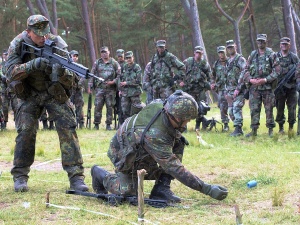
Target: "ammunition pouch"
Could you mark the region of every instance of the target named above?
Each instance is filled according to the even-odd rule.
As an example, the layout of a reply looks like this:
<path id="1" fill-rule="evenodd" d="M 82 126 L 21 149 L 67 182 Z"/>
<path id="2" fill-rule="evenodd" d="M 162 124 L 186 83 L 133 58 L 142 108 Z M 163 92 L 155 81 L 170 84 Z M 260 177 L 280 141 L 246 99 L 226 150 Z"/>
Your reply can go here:
<path id="1" fill-rule="evenodd" d="M 61 104 L 65 103 L 69 98 L 69 96 L 68 96 L 66 91 L 63 87 L 59 82 L 53 82 L 48 89 L 48 93 L 53 96 L 55 100 L 56 100 Z"/>
<path id="2" fill-rule="evenodd" d="M 23 99 L 24 100 L 28 97 L 30 96 L 30 92 L 26 85 L 25 83 L 24 85 L 24 82 L 17 80 L 18 81 L 14 81 L 10 82 L 10 86 L 14 93 L 16 94 L 17 98 Z"/>

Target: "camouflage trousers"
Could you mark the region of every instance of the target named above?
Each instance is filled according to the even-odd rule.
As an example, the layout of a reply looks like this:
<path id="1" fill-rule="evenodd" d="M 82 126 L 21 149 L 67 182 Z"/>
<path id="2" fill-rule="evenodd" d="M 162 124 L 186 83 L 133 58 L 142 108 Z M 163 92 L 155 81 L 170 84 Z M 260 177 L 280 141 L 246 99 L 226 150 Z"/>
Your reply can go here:
<path id="1" fill-rule="evenodd" d="M 114 194 L 125 195 L 137 195 L 137 170 L 144 169 L 147 171 L 147 175 L 145 176 L 145 180 L 158 180 L 161 175 L 166 172 L 156 163 L 156 161 L 149 155 L 140 160 L 135 162 L 132 166 L 133 170 L 127 173 L 119 172 L 112 174 L 107 175 L 104 179 L 103 184 L 106 190 Z M 178 157 L 181 162 L 182 160 L 184 148 L 184 144 L 180 140 L 176 140 L 173 149 L 173 153 Z M 117 136 L 115 135 L 110 143 L 110 148 L 120 149 L 120 145 L 117 139 Z"/>
<path id="2" fill-rule="evenodd" d="M 75 108 L 76 118 L 77 124 L 84 124 L 84 114 L 83 109 L 84 103 L 83 90 L 81 88 L 77 88 L 72 91 L 72 94 L 70 98 L 72 103 L 74 104 Z"/>
<path id="3" fill-rule="evenodd" d="M 251 87 L 249 93 L 249 101 L 251 117 L 251 127 L 252 129 L 256 129 L 259 127 L 260 123 L 259 124 L 260 119 L 260 115 L 262 104 L 263 103 L 264 105 L 266 117 L 266 127 L 269 128 L 273 128 L 275 127 L 275 123 L 273 113 L 273 109 L 275 105 L 275 96 L 272 90 L 256 90 L 256 88 L 255 87 Z"/>
<path id="4" fill-rule="evenodd" d="M 170 95 L 174 93 L 174 88 L 172 87 L 166 86 L 168 87 L 154 88 L 153 89 L 153 99 L 160 99 L 164 100 L 170 96 Z"/>
<path id="5" fill-rule="evenodd" d="M 125 121 L 128 117 L 132 116 L 132 104 L 141 104 L 141 102 L 140 95 L 136 96 L 132 96 L 130 97 L 122 96 L 121 99 L 121 106 L 122 110 L 123 118 Z"/>
<path id="6" fill-rule="evenodd" d="M 105 123 L 108 125 L 112 124 L 113 116 L 113 107 L 115 104 L 116 91 L 114 90 L 109 89 L 111 90 L 97 88 L 96 91 L 95 101 L 94 106 L 95 104 L 94 113 L 94 124 L 101 124 L 102 112 L 104 104 L 106 105 L 106 119 Z"/>
<path id="7" fill-rule="evenodd" d="M 11 107 L 14 112 L 15 105 L 14 107 L 14 95 L 10 93 L 6 94 L 8 93 L 2 93 L 2 105 L 4 117 L 4 121 L 8 122 L 6 121 L 8 121 L 9 108 Z"/>
<path id="8" fill-rule="evenodd" d="M 233 96 L 234 90 L 230 91 L 227 91 L 226 96 L 227 101 L 228 105 L 228 113 L 230 118 L 234 123 L 234 127 L 238 126 L 242 127 L 243 125 L 243 118 L 242 109 L 245 103 L 245 101 L 243 93 L 240 93 L 235 99 Z"/>
<path id="9" fill-rule="evenodd" d="M 276 105 L 277 113 L 275 121 L 279 124 L 284 124 L 286 120 L 286 118 L 284 114 L 285 109 L 285 105 L 287 105 L 288 113 L 288 123 L 292 125 L 296 122 L 296 113 L 297 97 L 297 93 L 295 88 L 293 88 L 289 89 L 284 87 L 283 92 L 282 92 L 277 95 L 276 96 Z"/>
<path id="10" fill-rule="evenodd" d="M 222 123 L 229 123 L 228 112 L 228 103 L 225 97 L 226 90 L 225 92 L 225 90 L 221 90 L 219 91 L 218 92 L 218 106 L 220 110 L 220 112 Z"/>
<path id="11" fill-rule="evenodd" d="M 43 97 L 41 93 L 41 95 L 29 97 L 25 100 L 17 99 L 18 101 L 15 119 L 15 123 L 17 132 L 16 143 L 14 153 L 13 169 L 12 167 L 11 171 L 14 181 L 20 177 L 28 178 L 28 175 L 30 168 L 34 161 L 36 138 L 38 126 L 38 120 L 44 107 L 52 115 L 55 122 L 60 144 L 62 163 L 63 169 L 68 173 L 68 177 L 71 178 L 75 176 L 83 176 L 84 170 L 82 166 L 83 162 L 78 139 L 75 129 L 76 127 L 74 108 L 68 99 L 67 103 L 60 104 L 52 98 L 49 99 L 49 95 L 45 92 Z"/>

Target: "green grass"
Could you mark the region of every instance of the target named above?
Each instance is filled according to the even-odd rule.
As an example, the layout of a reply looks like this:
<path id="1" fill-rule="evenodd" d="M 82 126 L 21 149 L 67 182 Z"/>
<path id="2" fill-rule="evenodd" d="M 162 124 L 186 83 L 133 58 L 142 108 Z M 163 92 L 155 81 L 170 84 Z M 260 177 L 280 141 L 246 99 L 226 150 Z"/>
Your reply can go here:
<path id="1" fill-rule="evenodd" d="M 193 120 L 188 126 L 188 132 L 184 134 L 191 144 L 185 149 L 183 161 L 184 166 L 207 183 L 218 184 L 228 187 L 229 193 L 228 198 L 220 202 L 188 188 L 176 180 L 171 185 L 171 189 L 183 199 L 179 207 L 171 207 L 163 209 L 158 209 L 146 206 L 145 219 L 157 224 L 236 224 L 235 219 L 234 205 L 238 205 L 242 215 L 243 223 L 248 225 L 269 224 L 299 224 L 299 205 L 300 156 L 299 152 L 300 136 L 276 135 L 272 138 L 268 137 L 265 125 L 265 116 L 263 108 L 261 115 L 261 125 L 258 131 L 258 136 L 254 139 L 242 137 L 235 138 L 229 137 L 229 133 L 205 132 L 201 133 L 203 140 L 215 146 L 211 148 L 200 145 L 193 130 L 195 124 Z M 39 131 L 37 137 L 35 163 L 32 167 L 28 184 L 30 189 L 28 193 L 14 193 L 13 188 L 13 183 L 10 172 L 12 164 L 14 143 L 16 134 L 11 120 L 7 132 L 0 132 L 0 171 L 2 171 L 0 178 L 0 224 L 124 224 L 137 223 L 138 208 L 127 204 L 116 207 L 112 207 L 97 199 L 64 194 L 69 185 L 67 175 L 61 167 L 59 144 L 56 131 Z M 110 139 L 115 131 L 106 131 L 103 122 L 99 131 L 85 129 L 77 131 L 84 160 L 86 182 L 91 190 L 91 183 L 90 168 L 95 164 L 101 165 L 113 173 L 113 167 L 106 154 Z M 62 209 L 51 206 L 46 208 L 45 199 L 46 192 L 50 192 L 50 203 L 62 206 L 79 208 L 82 210 Z M 249 132 L 250 117 L 247 103 L 244 108 L 244 133 Z M 214 117 L 219 120 L 219 111 L 214 104 L 206 118 Z M 147 198 L 155 181 L 145 181 L 144 187 Z M 249 189 L 246 184 L 251 180 L 256 180 L 258 183 L 256 187 Z M 116 218 L 90 212 L 92 211 L 118 217 Z M 230 127 L 232 133 L 233 129 L 231 122 Z M 278 132 L 278 127 L 273 131 Z"/>

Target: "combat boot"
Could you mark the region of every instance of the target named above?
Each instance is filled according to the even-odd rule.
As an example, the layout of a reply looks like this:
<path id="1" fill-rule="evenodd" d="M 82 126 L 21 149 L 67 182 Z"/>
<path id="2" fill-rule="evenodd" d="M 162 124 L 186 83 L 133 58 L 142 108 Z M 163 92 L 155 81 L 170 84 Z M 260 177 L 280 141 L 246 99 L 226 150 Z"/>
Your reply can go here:
<path id="1" fill-rule="evenodd" d="M 247 137 L 248 138 L 253 136 L 257 136 L 257 128 L 253 128 L 251 132 L 245 135 L 245 137 Z"/>
<path id="2" fill-rule="evenodd" d="M 283 124 L 279 124 L 279 134 L 284 134 L 284 125 Z"/>
<path id="3" fill-rule="evenodd" d="M 73 177 L 69 179 L 70 181 L 70 189 L 77 191 L 81 191 L 83 192 L 88 191 L 88 187 L 87 186 L 84 182 L 83 178 L 79 176 L 74 176 L 76 177 Z"/>
<path id="4" fill-rule="evenodd" d="M 49 130 L 54 130 L 55 129 L 54 122 L 55 121 L 51 121 L 49 122 L 50 126 L 49 124 Z"/>
<path id="5" fill-rule="evenodd" d="M 273 135 L 273 128 L 269 128 L 268 133 L 269 137 L 272 137 Z"/>
<path id="6" fill-rule="evenodd" d="M 176 203 L 181 201 L 181 199 L 173 193 L 170 189 L 171 177 L 170 175 L 166 175 L 164 174 L 163 176 L 162 174 L 157 182 L 154 186 L 149 197 L 151 199 L 155 199 L 166 200 L 170 202 L 176 202 Z"/>
<path id="7" fill-rule="evenodd" d="M 228 123 L 224 123 L 224 126 L 223 131 L 225 132 L 229 131 L 229 127 Z"/>
<path id="8" fill-rule="evenodd" d="M 235 137 L 240 136 L 244 134 L 241 126 L 235 126 L 235 128 L 234 132 L 231 133 L 230 136 Z"/>
<path id="9" fill-rule="evenodd" d="M 293 124 L 290 123 L 289 126 L 289 131 L 292 131 L 293 129 Z"/>
<path id="10" fill-rule="evenodd" d="M 48 125 L 47 120 L 44 120 L 42 121 L 43 125 L 43 130 L 48 130 L 49 129 Z"/>
<path id="11" fill-rule="evenodd" d="M 95 124 L 94 127 L 95 130 L 99 130 L 99 124 Z"/>
<path id="12" fill-rule="evenodd" d="M 109 125 L 111 124 L 107 124 L 106 126 L 106 130 L 112 130 L 111 126 Z"/>
<path id="13" fill-rule="evenodd" d="M 27 179 L 22 177 L 17 179 L 14 182 L 14 188 L 15 192 L 26 192 L 28 191 L 27 180 Z"/>
<path id="14" fill-rule="evenodd" d="M 108 192 L 103 185 L 103 181 L 106 176 L 110 173 L 100 167 L 96 165 L 95 165 L 91 168 L 92 184 L 93 189 L 97 194 L 102 193 L 107 194 Z"/>

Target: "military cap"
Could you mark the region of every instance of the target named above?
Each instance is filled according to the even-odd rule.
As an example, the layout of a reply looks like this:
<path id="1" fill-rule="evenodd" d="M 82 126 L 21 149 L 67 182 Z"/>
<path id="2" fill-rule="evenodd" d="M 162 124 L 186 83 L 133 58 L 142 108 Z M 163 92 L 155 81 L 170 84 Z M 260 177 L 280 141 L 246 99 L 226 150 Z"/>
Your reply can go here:
<path id="1" fill-rule="evenodd" d="M 257 37 L 256 41 L 257 40 L 261 40 L 266 41 L 267 39 L 267 35 L 265 34 L 258 34 Z"/>
<path id="2" fill-rule="evenodd" d="M 73 50 L 69 52 L 71 53 L 69 54 L 74 55 L 79 55 L 78 51 L 74 50 Z"/>
<path id="3" fill-rule="evenodd" d="M 290 38 L 288 37 L 284 37 L 280 39 L 280 43 L 283 44 L 290 44 Z"/>
<path id="4" fill-rule="evenodd" d="M 27 28 L 33 31 L 36 35 L 41 36 L 43 36 L 51 32 L 50 31 L 49 21 L 47 18 L 42 15 L 31 15 L 27 20 Z"/>
<path id="5" fill-rule="evenodd" d="M 7 55 L 8 55 L 8 53 L 7 49 L 4 49 L 2 53 L 2 54 Z"/>
<path id="6" fill-rule="evenodd" d="M 124 50 L 122 49 L 118 49 L 116 52 L 117 56 L 122 56 L 124 54 Z"/>
<path id="7" fill-rule="evenodd" d="M 156 47 L 165 47 L 166 43 L 166 41 L 164 40 L 158 40 L 156 43 Z"/>
<path id="8" fill-rule="evenodd" d="M 107 46 L 103 46 L 102 48 L 101 46 L 100 52 L 108 52 L 109 50 Z"/>
<path id="9" fill-rule="evenodd" d="M 201 52 L 202 53 L 204 49 L 203 48 L 202 46 L 196 46 L 194 49 L 195 52 Z"/>
<path id="10" fill-rule="evenodd" d="M 127 51 L 125 54 L 125 58 L 133 57 L 133 52 L 131 51 Z"/>
<path id="11" fill-rule="evenodd" d="M 235 45 L 235 44 L 234 40 L 229 40 L 227 41 L 226 42 L 226 47 L 234 47 Z"/>
<path id="12" fill-rule="evenodd" d="M 220 52 L 225 52 L 226 51 L 226 47 L 224 46 L 218 46 L 217 49 L 218 54 Z"/>

